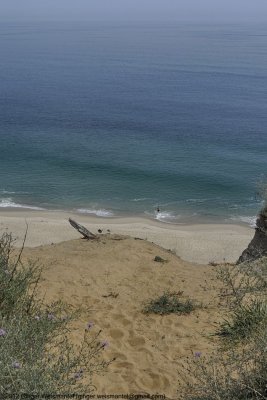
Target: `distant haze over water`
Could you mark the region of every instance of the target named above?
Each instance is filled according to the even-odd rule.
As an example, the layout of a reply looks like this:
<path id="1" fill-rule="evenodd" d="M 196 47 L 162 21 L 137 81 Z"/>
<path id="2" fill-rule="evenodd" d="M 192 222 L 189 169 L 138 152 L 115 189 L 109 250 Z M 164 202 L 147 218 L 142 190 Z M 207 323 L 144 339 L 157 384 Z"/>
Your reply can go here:
<path id="1" fill-rule="evenodd" d="M 260 207 L 260 201 L 256 196 L 256 182 L 267 170 L 267 28 L 263 25 L 242 24 L 236 25 L 138 24 L 120 24 L 63 23 L 1 24 L 0 31 L 0 136 L 0 208 L 28 207 L 35 209 L 61 209 L 94 214 L 105 217 L 127 215 L 147 216 L 168 222 L 227 221 L 240 221 L 250 223 Z M 160 206 L 160 214 L 155 213 L 156 206 Z"/>

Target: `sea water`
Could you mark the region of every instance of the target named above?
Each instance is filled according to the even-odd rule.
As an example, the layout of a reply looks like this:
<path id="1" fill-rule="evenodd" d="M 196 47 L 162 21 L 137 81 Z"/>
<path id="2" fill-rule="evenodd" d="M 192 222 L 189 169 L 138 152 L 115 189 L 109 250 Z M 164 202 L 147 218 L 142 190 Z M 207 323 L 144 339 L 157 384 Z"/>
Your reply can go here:
<path id="1" fill-rule="evenodd" d="M 263 25 L 230 25 L 148 24 L 66 23 L 55 23 L 1 24 L 0 32 L 0 208 L 12 208 L 66 210 L 106 217 L 130 215 L 146 216 L 168 222 L 225 222 L 242 221 L 250 225 L 261 205 L 261 200 L 257 195 L 257 182 L 265 177 L 267 170 L 267 27 Z"/>

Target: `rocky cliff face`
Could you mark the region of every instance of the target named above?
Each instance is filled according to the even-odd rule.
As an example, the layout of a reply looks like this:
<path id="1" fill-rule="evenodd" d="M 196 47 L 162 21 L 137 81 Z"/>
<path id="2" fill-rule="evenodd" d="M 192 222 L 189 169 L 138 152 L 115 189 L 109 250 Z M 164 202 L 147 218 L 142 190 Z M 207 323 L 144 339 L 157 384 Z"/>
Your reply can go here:
<path id="1" fill-rule="evenodd" d="M 239 259 L 238 258 L 237 264 L 247 261 L 252 261 L 260 258 L 263 256 L 267 256 L 267 205 L 260 213 L 256 223 L 255 234 L 252 240 L 247 247 L 243 252 Z"/>

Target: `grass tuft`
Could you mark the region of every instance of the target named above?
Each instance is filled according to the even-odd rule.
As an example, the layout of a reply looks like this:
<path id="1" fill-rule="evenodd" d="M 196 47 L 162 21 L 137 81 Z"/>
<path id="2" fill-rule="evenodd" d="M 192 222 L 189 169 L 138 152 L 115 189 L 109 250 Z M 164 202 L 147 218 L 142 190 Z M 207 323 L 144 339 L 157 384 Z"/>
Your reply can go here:
<path id="1" fill-rule="evenodd" d="M 261 328 L 261 325 L 267 323 L 267 303 L 259 299 L 256 299 L 251 302 L 251 304 L 241 305 L 233 311 L 230 319 L 226 319 L 221 325 L 217 333 L 220 336 L 226 337 L 230 340 L 235 341 L 249 339 L 254 332 Z"/>
<path id="2" fill-rule="evenodd" d="M 148 304 L 144 307 L 144 313 L 151 313 L 163 315 L 174 313 L 177 314 L 188 314 L 195 310 L 199 306 L 193 301 L 189 299 L 182 299 L 177 293 L 165 292 L 164 294 L 153 300 L 150 300 Z"/>

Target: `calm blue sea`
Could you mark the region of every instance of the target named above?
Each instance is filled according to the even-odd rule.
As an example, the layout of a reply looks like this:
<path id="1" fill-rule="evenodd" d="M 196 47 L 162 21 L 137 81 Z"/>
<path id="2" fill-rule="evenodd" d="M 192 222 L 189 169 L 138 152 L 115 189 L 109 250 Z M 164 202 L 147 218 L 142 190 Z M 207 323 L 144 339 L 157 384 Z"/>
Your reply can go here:
<path id="1" fill-rule="evenodd" d="M 160 219 L 167 222 L 243 221 L 249 224 L 261 205 L 256 195 L 256 183 L 267 173 L 267 26 L 249 25 L 122 24 L 82 23 L 0 24 L 0 208 L 39 208 L 57 210 L 69 210 L 109 217 L 113 216 L 136 215 Z M 159 214 L 154 213 L 157 206 L 161 209 Z"/>

